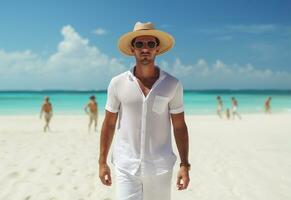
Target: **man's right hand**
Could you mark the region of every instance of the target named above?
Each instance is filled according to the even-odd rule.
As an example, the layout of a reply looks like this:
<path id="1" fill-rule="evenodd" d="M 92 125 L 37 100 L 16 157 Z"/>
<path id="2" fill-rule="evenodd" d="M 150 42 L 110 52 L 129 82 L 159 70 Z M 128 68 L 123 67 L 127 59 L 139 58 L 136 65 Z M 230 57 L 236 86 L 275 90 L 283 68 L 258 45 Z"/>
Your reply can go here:
<path id="1" fill-rule="evenodd" d="M 112 182 L 111 178 L 111 174 L 109 166 L 105 163 L 106 164 L 99 164 L 99 177 L 102 183 L 107 186 L 111 186 Z"/>

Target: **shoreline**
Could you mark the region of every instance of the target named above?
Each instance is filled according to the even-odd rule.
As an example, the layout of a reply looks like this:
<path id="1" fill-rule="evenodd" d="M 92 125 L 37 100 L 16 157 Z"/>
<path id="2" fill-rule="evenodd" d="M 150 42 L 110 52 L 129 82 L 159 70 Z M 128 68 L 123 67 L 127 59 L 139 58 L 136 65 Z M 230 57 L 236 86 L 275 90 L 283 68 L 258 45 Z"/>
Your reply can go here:
<path id="1" fill-rule="evenodd" d="M 274 112 L 270 114 L 266 114 L 262 112 L 258 113 L 254 112 L 245 113 L 239 112 L 240 115 L 245 116 L 270 116 L 287 115 L 291 115 L 291 112 Z M 39 116 L 39 113 L 35 113 L 37 114 L 0 114 L 0 118 L 5 117 L 28 117 Z M 85 112 L 84 114 L 78 113 L 74 114 L 70 113 L 71 114 L 57 113 L 53 113 L 54 115 L 54 117 L 80 117 L 87 116 L 87 114 Z M 198 117 L 208 117 L 217 116 L 218 118 L 218 115 L 214 113 L 212 114 L 189 114 L 185 113 L 185 116 Z M 103 116 L 104 118 L 105 114 L 103 113 L 98 115 L 99 116 Z"/>

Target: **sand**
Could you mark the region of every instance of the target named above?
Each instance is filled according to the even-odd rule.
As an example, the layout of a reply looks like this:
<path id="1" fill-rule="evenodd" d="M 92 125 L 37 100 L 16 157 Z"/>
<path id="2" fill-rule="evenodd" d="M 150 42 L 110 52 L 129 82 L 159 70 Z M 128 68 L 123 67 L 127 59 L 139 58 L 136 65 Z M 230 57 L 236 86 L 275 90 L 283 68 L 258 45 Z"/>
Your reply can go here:
<path id="1" fill-rule="evenodd" d="M 291 114 L 276 114 L 269 116 L 261 114 L 243 115 L 243 120 L 221 120 L 214 116 L 209 115 L 203 116 L 185 116 L 190 136 L 190 160 L 192 167 L 190 174 L 191 181 L 189 187 L 186 191 L 177 191 L 175 187 L 175 179 L 178 167 L 178 162 L 174 169 L 172 188 L 172 199 L 196 200 L 287 200 L 291 199 Z M 54 116 L 51 126 L 52 132 L 46 133 L 42 132 L 43 122 L 36 116 L 0 116 L 0 200 L 114 200 L 115 183 L 110 187 L 103 186 L 100 181 L 98 175 L 99 133 L 87 133 L 87 116 L 80 115 L 78 116 Z M 99 116 L 99 131 L 104 116 Z"/>

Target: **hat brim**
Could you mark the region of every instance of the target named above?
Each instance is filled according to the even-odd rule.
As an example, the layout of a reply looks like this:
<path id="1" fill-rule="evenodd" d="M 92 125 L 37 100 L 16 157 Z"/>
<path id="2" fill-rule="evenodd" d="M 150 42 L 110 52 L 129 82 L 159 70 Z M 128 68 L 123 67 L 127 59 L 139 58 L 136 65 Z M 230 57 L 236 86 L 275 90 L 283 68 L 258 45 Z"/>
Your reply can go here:
<path id="1" fill-rule="evenodd" d="M 118 47 L 122 53 L 126 54 L 124 55 L 132 56 L 133 54 L 131 50 L 131 43 L 134 38 L 141 36 L 153 36 L 159 39 L 160 43 L 159 45 L 160 47 L 159 53 L 158 51 L 157 56 L 166 52 L 171 49 L 174 45 L 175 41 L 173 37 L 169 34 L 165 32 L 157 30 L 137 30 L 139 31 L 130 32 L 125 34 L 121 36 L 118 42 Z"/>

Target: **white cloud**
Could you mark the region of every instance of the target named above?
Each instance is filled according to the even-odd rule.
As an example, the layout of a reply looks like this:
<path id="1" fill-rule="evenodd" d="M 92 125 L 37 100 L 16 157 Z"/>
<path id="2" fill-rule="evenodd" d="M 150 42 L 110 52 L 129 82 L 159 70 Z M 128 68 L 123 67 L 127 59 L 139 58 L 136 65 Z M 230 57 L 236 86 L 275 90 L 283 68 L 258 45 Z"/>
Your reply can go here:
<path id="1" fill-rule="evenodd" d="M 98 28 L 91 33 L 93 33 L 99 36 L 99 35 L 103 35 L 107 34 L 107 31 L 105 29 L 101 28 Z"/>
<path id="2" fill-rule="evenodd" d="M 241 32 L 255 34 L 259 34 L 264 33 L 273 32 L 277 30 L 277 26 L 273 24 L 255 24 L 247 25 L 241 24 L 239 25 L 232 25 L 226 26 L 226 29 L 232 32 Z"/>
<path id="3" fill-rule="evenodd" d="M 19 51 L 11 52 L 6 52 L 4 49 L 0 50 L 0 73 L 3 80 L 6 76 L 9 79 L 11 76 L 16 75 L 23 76 L 27 74 L 34 74 L 38 71 L 40 71 L 40 68 L 44 65 L 43 61 L 38 55 L 33 53 L 29 50 L 24 51 L 20 52 Z M 36 66 L 40 66 L 37 69 Z"/>
<path id="4" fill-rule="evenodd" d="M 284 30 L 290 28 L 286 26 L 275 25 L 277 24 L 237 24 L 235 25 L 225 25 L 220 27 L 216 27 L 199 29 L 199 32 L 210 34 L 225 34 L 240 33 L 259 34 L 267 33 Z"/>
<path id="5" fill-rule="evenodd" d="M 236 64 L 229 65 L 219 60 L 212 64 L 209 64 L 203 59 L 198 60 L 196 64 L 185 65 L 178 58 L 171 64 L 165 61 L 161 61 L 161 66 L 167 71 L 182 80 L 184 84 L 185 88 L 192 89 L 260 89 L 290 89 L 291 85 L 291 72 L 283 71 L 275 71 L 268 69 L 259 69 L 255 67 L 251 64 L 247 64 L 243 66 Z"/>
<path id="6" fill-rule="evenodd" d="M 278 53 L 276 49 L 276 44 L 260 43 L 256 42 L 256 43 L 250 45 L 250 48 L 256 52 L 258 56 L 257 55 L 257 59 L 264 61 L 266 61 L 266 62 L 279 55 L 276 54 Z"/>
<path id="7" fill-rule="evenodd" d="M 106 55 L 97 47 L 90 44 L 89 40 L 82 37 L 76 32 L 72 26 L 68 25 L 63 27 L 61 31 L 63 39 L 57 46 L 57 50 L 46 57 L 40 54 L 35 53 L 29 50 L 8 52 L 0 48 L 0 89 L 4 90 L 13 89 L 70 89 L 74 90 L 91 89 L 106 89 L 111 78 L 115 75 L 128 69 L 128 65 L 126 65 L 119 59 Z M 259 69 L 251 64 L 242 65 L 234 64 L 226 64 L 220 60 L 210 64 L 204 59 L 199 59 L 196 63 L 190 64 L 184 64 L 178 57 L 174 62 L 170 63 L 163 60 L 160 63 L 161 68 L 178 77 L 183 82 L 186 89 L 225 88 L 269 88 L 290 89 L 291 85 L 291 72 L 266 69 Z"/>
<path id="8" fill-rule="evenodd" d="M 61 34 L 63 35 L 63 39 L 59 44 L 56 52 L 46 58 L 40 56 L 28 50 L 21 52 L 7 52 L 3 50 L 0 50 L 0 73 L 5 77 L 0 80 L 1 85 L 0 89 L 84 89 L 105 89 L 111 77 L 116 74 L 125 70 L 124 66 L 117 58 L 111 58 L 107 55 L 103 53 L 95 46 L 90 45 L 88 40 L 81 37 L 70 25 L 62 27 Z"/>
<path id="9" fill-rule="evenodd" d="M 291 30 L 289 26 L 285 26 L 277 24 L 238 24 L 234 25 L 226 25 L 219 27 L 203 28 L 198 30 L 199 32 L 208 34 L 212 34 L 217 35 L 216 39 L 224 41 L 229 41 L 233 39 L 233 35 L 240 34 L 248 34 L 257 35 L 262 34 L 273 33 L 281 35 L 290 35 L 287 33 Z"/>

